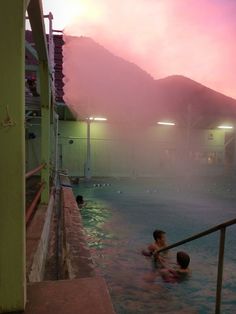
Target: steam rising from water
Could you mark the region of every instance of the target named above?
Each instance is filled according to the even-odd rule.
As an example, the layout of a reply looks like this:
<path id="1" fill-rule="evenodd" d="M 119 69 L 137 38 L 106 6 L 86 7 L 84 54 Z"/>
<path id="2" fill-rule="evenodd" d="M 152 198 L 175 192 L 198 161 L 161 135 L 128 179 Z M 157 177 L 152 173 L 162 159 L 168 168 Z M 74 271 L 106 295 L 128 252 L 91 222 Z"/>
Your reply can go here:
<path id="1" fill-rule="evenodd" d="M 88 0 L 75 1 L 69 0 L 66 5 L 74 7 L 74 15 L 78 14 L 77 18 L 65 30 L 66 35 L 82 36 L 89 36 L 118 56 L 135 63 L 148 72 L 155 78 L 161 78 L 169 75 L 178 74 L 189 77 L 229 96 L 236 97 L 235 86 L 235 75 L 236 61 L 234 57 L 236 53 L 235 45 L 233 41 L 235 37 L 236 21 L 235 17 L 236 9 L 236 3 L 232 0 L 187 0 L 151 0 L 147 1 L 143 0 L 96 0 L 98 1 Z M 74 50 L 72 54 L 76 55 L 78 51 Z"/>

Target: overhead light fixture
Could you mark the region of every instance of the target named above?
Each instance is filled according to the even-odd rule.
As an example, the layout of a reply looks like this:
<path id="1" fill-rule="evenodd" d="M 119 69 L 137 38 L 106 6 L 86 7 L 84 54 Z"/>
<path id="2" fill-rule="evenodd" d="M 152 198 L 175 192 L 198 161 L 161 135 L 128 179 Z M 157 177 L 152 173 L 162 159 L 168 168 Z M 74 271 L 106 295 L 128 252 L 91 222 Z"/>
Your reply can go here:
<path id="1" fill-rule="evenodd" d="M 174 122 L 170 122 L 160 121 L 156 123 L 160 125 L 174 126 L 176 124 Z"/>
<path id="2" fill-rule="evenodd" d="M 95 117 L 94 120 L 97 121 L 107 121 L 107 118 L 99 117 Z"/>
<path id="3" fill-rule="evenodd" d="M 221 129 L 233 129 L 233 126 L 227 125 L 219 125 L 218 128 Z"/>
<path id="4" fill-rule="evenodd" d="M 101 117 L 89 117 L 89 120 L 92 121 L 107 121 L 107 118 Z"/>

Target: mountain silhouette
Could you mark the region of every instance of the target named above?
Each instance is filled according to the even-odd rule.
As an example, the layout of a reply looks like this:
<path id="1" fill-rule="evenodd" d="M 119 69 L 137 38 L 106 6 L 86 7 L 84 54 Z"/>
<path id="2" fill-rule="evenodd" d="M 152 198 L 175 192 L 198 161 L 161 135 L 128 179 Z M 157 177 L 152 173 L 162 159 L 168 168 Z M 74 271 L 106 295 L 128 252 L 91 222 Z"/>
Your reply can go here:
<path id="1" fill-rule="evenodd" d="M 182 125 L 182 123 L 186 124 L 188 119 L 191 119 L 195 127 L 215 127 L 218 122 L 231 122 L 236 116 L 236 100 L 211 89 L 195 81 L 180 75 L 173 75 L 156 81 L 156 98 L 161 102 L 161 106 L 165 109 L 164 116 L 174 116 Z"/>
<path id="2" fill-rule="evenodd" d="M 63 71 L 65 76 L 64 81 L 65 85 L 64 89 L 65 93 L 64 99 L 77 113 L 78 117 L 84 117 L 92 115 L 102 115 L 108 117 L 109 120 L 135 122 L 152 123 L 164 118 L 177 121 L 180 125 L 185 125 L 190 122 L 196 127 L 214 127 L 214 125 L 223 119 L 229 121 L 236 116 L 236 100 L 233 99 L 211 89 L 195 81 L 180 75 L 175 75 L 157 80 L 136 65 L 112 54 L 111 52 L 90 38 L 84 37 L 78 37 L 64 36 L 65 46 L 63 50 L 63 56 L 64 62 Z"/>

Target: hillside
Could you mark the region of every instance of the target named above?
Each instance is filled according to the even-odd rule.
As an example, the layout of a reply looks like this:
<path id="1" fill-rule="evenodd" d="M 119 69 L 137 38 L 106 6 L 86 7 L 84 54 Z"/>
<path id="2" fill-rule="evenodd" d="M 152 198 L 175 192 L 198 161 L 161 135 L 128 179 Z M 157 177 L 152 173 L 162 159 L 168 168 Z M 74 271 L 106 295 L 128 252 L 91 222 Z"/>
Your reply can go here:
<path id="1" fill-rule="evenodd" d="M 67 103 L 73 105 L 79 117 L 85 117 L 91 115 L 102 115 L 106 116 L 110 119 L 118 121 L 132 121 L 152 123 L 161 117 L 177 120 L 181 123 L 186 124 L 187 116 L 192 115 L 195 119 L 195 125 L 202 127 L 210 126 L 215 121 L 219 119 L 229 119 L 236 116 L 236 101 L 201 84 L 183 76 L 177 75 L 170 76 L 166 78 L 155 80 L 147 73 L 134 64 L 114 55 L 105 48 L 89 38 L 83 37 L 64 37 L 65 45 L 63 50 L 64 62 L 63 71 L 65 76 L 64 99 Z"/>
<path id="2" fill-rule="evenodd" d="M 117 120 L 129 120 L 131 116 L 136 119 L 141 118 L 149 114 L 145 107 L 150 106 L 154 106 L 155 100 L 155 82 L 150 75 L 135 65 L 111 54 L 108 50 L 88 38 L 82 37 L 78 38 L 74 37 L 68 37 L 64 39 L 66 43 L 63 51 L 64 59 L 63 71 L 65 76 L 64 80 L 65 84 L 64 90 L 65 94 L 64 100 L 70 104 L 75 104 L 81 116 L 101 114 Z"/>
<path id="3" fill-rule="evenodd" d="M 183 76 L 175 75 L 156 81 L 156 93 L 155 95 L 160 108 L 161 106 L 164 110 L 163 115 L 173 115 L 181 122 L 185 123 L 187 119 L 187 116 L 191 115 L 200 127 L 204 127 L 218 121 L 222 121 L 222 119 L 229 121 L 236 117 L 236 100 L 224 95 L 205 86 L 195 81 Z"/>

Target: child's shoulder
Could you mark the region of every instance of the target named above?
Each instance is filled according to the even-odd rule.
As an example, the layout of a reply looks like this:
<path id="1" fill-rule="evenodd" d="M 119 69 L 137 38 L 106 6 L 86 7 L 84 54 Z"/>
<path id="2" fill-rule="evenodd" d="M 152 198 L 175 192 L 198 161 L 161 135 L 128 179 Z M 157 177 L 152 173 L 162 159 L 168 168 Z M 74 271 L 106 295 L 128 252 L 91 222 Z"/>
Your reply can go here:
<path id="1" fill-rule="evenodd" d="M 180 269 L 176 270 L 176 272 L 178 276 L 179 281 L 185 280 L 189 278 L 190 274 L 190 270 L 188 269 Z"/>
<path id="2" fill-rule="evenodd" d="M 149 251 L 154 251 L 158 249 L 159 248 L 157 244 L 155 243 L 153 243 L 148 246 Z"/>
<path id="3" fill-rule="evenodd" d="M 190 269 L 186 268 L 188 269 L 184 269 L 178 268 L 177 271 L 178 273 L 183 274 L 189 274 L 190 273 Z"/>

